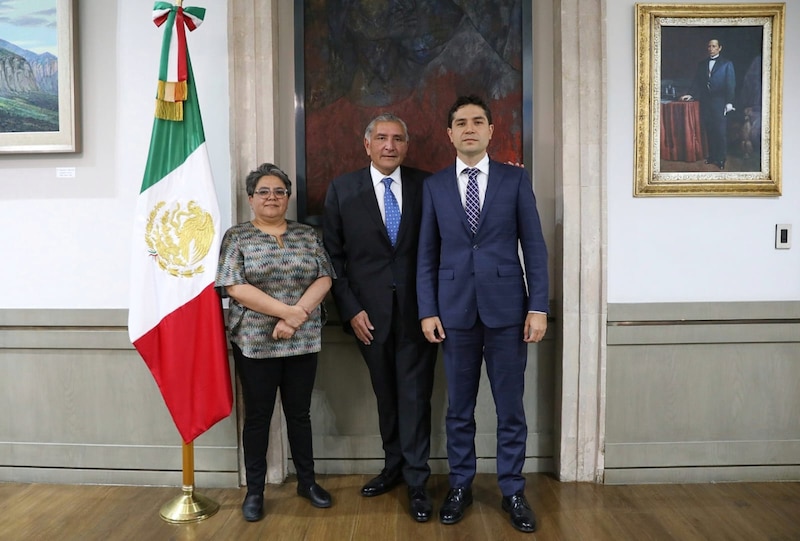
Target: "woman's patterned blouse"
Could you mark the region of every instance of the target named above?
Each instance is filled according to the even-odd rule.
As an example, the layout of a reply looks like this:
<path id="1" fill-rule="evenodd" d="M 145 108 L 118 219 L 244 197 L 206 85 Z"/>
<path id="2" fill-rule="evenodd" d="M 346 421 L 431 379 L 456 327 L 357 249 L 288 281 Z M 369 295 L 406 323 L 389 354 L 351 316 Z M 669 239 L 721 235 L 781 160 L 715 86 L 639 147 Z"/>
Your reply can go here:
<path id="1" fill-rule="evenodd" d="M 279 244 L 278 239 L 261 231 L 250 222 L 232 226 L 225 234 L 222 241 L 215 285 L 223 296 L 227 296 L 224 287 L 241 284 L 251 284 L 276 299 L 293 306 L 314 281 L 323 276 L 335 277 L 329 258 L 318 236 L 312 227 L 292 221 L 287 221 L 287 229 L 282 237 L 283 247 Z M 279 318 L 248 309 L 230 298 L 227 327 L 231 341 L 241 348 L 244 355 L 251 358 L 271 358 L 301 355 L 321 351 L 321 328 L 325 321 L 324 305 L 320 305 L 309 316 L 307 321 L 288 339 L 273 340 L 272 333 Z"/>

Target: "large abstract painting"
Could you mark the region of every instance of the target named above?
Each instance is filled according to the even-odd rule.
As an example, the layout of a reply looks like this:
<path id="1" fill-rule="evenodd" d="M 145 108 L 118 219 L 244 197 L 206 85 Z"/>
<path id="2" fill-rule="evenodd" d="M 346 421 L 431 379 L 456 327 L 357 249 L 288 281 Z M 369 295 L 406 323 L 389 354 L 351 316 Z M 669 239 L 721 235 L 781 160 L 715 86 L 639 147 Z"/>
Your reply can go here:
<path id="1" fill-rule="evenodd" d="M 364 130 L 371 119 L 382 112 L 391 112 L 406 120 L 411 141 L 405 164 L 430 171 L 438 170 L 453 162 L 455 154 L 446 132 L 448 109 L 459 95 L 476 94 L 484 98 L 492 109 L 495 131 L 488 153 L 498 161 L 524 162 L 525 111 L 530 111 L 523 88 L 531 50 L 523 33 L 524 21 L 530 21 L 530 6 L 519 0 L 419 0 L 411 3 L 403 0 L 304 0 L 295 3 L 297 65 L 298 219 L 314 224 L 319 218 L 328 184 L 335 176 L 370 164 L 363 145 Z"/>

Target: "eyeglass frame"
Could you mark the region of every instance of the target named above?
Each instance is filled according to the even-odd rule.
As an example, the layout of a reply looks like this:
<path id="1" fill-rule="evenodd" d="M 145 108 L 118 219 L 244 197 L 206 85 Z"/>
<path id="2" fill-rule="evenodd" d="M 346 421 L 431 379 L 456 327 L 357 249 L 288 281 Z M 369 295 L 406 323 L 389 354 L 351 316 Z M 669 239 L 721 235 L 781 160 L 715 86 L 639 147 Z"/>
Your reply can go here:
<path id="1" fill-rule="evenodd" d="M 279 187 L 275 188 L 263 187 L 258 190 L 254 191 L 251 197 L 258 195 L 257 196 L 263 199 L 267 199 L 271 195 L 275 196 L 276 199 L 282 199 L 291 195 L 291 190 L 286 188 Z"/>

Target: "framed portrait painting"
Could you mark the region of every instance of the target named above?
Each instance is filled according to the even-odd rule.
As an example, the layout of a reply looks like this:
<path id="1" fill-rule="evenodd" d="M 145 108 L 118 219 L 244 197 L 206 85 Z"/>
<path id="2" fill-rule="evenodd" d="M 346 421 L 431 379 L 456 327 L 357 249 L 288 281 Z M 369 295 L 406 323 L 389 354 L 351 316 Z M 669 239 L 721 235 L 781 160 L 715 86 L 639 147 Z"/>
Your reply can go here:
<path id="1" fill-rule="evenodd" d="M 363 143 L 366 125 L 380 113 L 393 113 L 407 122 L 410 146 L 404 164 L 434 173 L 455 161 L 455 151 L 447 136 L 448 110 L 458 96 L 472 94 L 481 96 L 491 108 L 495 130 L 488 152 L 495 161 L 528 163 L 531 132 L 531 3 L 517 0 L 482 1 L 422 0 L 411 2 L 395 0 L 295 0 L 295 98 L 298 219 L 311 224 L 319 223 L 328 184 L 337 176 L 370 165 Z"/>
<path id="2" fill-rule="evenodd" d="M 777 196 L 781 194 L 781 120 L 784 20 L 785 4 L 636 4 L 636 128 L 634 196 L 726 195 L 739 196 Z"/>
<path id="3" fill-rule="evenodd" d="M 79 151 L 76 73 L 75 0 L 37 0 L 33 1 L 0 3 L 0 69 L 4 76 L 0 80 L 0 153 L 60 153 Z"/>

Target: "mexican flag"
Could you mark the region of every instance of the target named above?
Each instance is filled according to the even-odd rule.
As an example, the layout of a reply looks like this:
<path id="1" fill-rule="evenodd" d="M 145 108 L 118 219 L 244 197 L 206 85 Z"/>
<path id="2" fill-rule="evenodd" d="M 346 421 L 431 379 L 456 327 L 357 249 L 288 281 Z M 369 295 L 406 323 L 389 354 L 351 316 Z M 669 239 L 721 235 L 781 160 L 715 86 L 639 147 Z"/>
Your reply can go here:
<path id="1" fill-rule="evenodd" d="M 155 2 L 154 23 L 165 28 L 162 48 L 156 110 L 149 153 L 137 205 L 131 259 L 131 292 L 128 327 L 131 341 L 151 371 L 183 441 L 188 443 L 230 414 L 232 407 L 232 391 L 221 302 L 214 285 L 221 234 L 219 213 L 192 70 L 186 45 L 186 29 L 194 30 L 203 19 L 205 9 Z"/>

